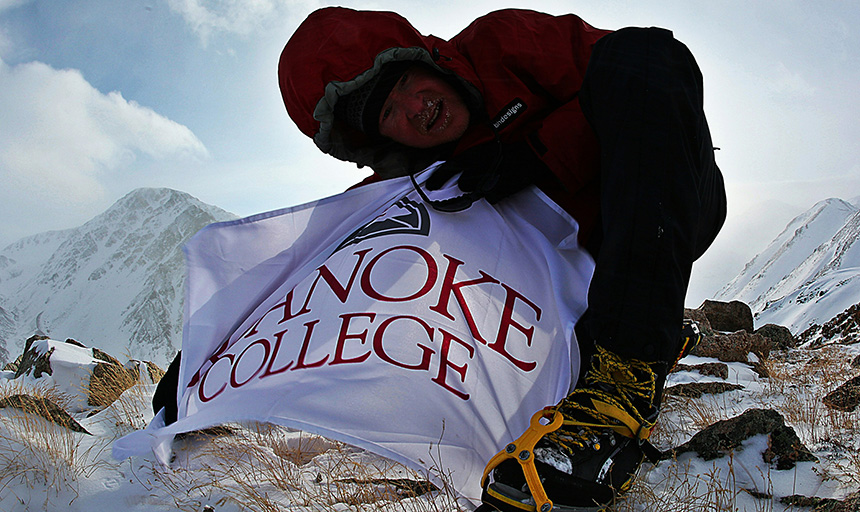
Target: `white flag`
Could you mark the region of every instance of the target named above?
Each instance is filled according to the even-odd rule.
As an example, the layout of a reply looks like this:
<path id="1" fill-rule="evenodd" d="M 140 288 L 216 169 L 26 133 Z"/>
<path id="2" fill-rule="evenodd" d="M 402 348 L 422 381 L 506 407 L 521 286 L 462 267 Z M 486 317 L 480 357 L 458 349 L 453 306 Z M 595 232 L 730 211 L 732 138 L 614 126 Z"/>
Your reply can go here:
<path id="1" fill-rule="evenodd" d="M 444 472 L 454 488 L 466 498 L 478 503 L 482 471 L 489 458 L 524 431 L 533 412 L 564 398 L 579 367 L 573 327 L 586 306 L 586 293 L 594 263 L 576 243 L 576 222 L 534 187 L 492 206 L 482 199 L 460 213 L 442 213 L 423 203 L 407 177 L 366 186 L 310 204 L 207 227 L 186 244 L 188 274 L 177 422 L 165 427 L 158 416 L 148 428 L 117 441 L 113 453 L 120 458 L 153 450 L 166 460 L 172 435 L 231 421 L 256 420 L 290 426 L 356 445 L 416 468 Z M 439 467 L 427 467 L 432 452 Z"/>

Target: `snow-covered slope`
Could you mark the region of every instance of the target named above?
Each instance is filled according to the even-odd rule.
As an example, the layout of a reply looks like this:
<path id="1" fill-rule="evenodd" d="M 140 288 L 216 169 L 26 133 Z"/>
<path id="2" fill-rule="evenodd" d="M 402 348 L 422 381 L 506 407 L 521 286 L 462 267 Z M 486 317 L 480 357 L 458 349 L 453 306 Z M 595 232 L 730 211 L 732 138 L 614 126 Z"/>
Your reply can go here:
<path id="1" fill-rule="evenodd" d="M 757 324 L 774 323 L 787 326 L 795 333 L 799 333 L 811 325 L 824 323 L 860 300 L 860 242 L 860 207 L 840 199 L 826 199 L 791 221 L 783 232 L 761 253 L 748 263 L 742 272 L 714 297 L 720 300 L 739 300 L 749 304 L 755 315 Z"/>
<path id="2" fill-rule="evenodd" d="M 133 190 L 104 212 L 78 228 L 44 233 L 22 239 L 0 251 L 0 340 L 1 357 L 5 360 L 17 353 L 27 337 L 35 333 L 46 334 L 59 339 L 71 337 L 108 351 L 162 364 L 172 357 L 180 345 L 184 266 L 181 244 L 208 223 L 236 218 L 231 214 L 202 202 L 187 194 L 163 188 Z"/>

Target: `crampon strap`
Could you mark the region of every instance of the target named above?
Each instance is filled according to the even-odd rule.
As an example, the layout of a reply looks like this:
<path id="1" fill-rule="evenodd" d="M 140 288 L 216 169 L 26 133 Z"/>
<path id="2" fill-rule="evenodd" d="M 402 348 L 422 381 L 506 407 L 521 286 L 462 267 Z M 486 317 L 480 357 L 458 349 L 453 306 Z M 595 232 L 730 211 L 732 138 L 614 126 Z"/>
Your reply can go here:
<path id="1" fill-rule="evenodd" d="M 488 486 L 489 475 L 499 464 L 509 459 L 516 459 L 522 470 L 537 511 L 546 512 L 552 510 L 553 504 L 546 494 L 535 466 L 534 447 L 545 435 L 557 430 L 563 425 L 576 425 L 580 426 L 610 428 L 627 437 L 637 440 L 646 457 L 655 464 L 662 453 L 648 442 L 653 427 L 642 424 L 620 408 L 597 401 L 593 401 L 595 408 L 602 413 L 611 415 L 623 423 L 619 425 L 593 424 L 574 421 L 566 421 L 561 412 L 549 407 L 535 413 L 530 420 L 530 425 L 522 435 L 489 460 L 485 468 L 481 482 L 482 488 L 486 490 Z M 522 508 L 522 504 L 515 504 L 516 508 Z M 549 420 L 544 424 L 542 420 Z"/>
<path id="2" fill-rule="evenodd" d="M 485 468 L 481 482 L 482 487 L 486 490 L 490 472 L 507 459 L 516 459 L 520 465 L 532 496 L 536 503 L 537 511 L 549 511 L 554 506 L 547 496 L 539 477 L 534 462 L 534 448 L 538 441 L 547 434 L 560 428 L 564 419 L 561 413 L 550 408 L 546 408 L 533 415 L 530 421 L 530 425 L 522 435 L 507 446 L 490 460 Z M 547 424 L 541 423 L 545 419 L 550 420 Z"/>

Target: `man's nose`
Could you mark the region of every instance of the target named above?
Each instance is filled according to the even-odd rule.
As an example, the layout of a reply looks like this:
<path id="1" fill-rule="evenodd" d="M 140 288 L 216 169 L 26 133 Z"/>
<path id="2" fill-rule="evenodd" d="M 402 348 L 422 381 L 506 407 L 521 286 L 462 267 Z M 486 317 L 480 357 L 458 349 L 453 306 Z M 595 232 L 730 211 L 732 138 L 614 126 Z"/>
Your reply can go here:
<path id="1" fill-rule="evenodd" d="M 397 91 L 397 95 L 396 99 L 402 111 L 407 117 L 412 118 L 419 114 L 424 107 L 423 97 L 418 93 L 406 91 Z"/>

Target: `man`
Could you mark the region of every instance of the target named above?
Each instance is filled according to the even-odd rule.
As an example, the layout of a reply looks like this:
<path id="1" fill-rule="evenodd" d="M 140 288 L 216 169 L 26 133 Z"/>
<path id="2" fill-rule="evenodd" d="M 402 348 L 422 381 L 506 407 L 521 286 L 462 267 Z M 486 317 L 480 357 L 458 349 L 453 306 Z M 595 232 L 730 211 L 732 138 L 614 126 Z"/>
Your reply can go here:
<path id="1" fill-rule="evenodd" d="M 725 218 L 725 193 L 702 107 L 701 75 L 690 52 L 665 29 L 598 30 L 573 15 L 557 17 L 526 10 L 502 10 L 480 18 L 449 41 L 422 35 L 396 13 L 327 8 L 311 13 L 284 47 L 279 66 L 279 81 L 287 111 L 300 129 L 326 154 L 374 169 L 368 182 L 414 173 L 436 160 L 448 160 L 427 180 L 427 188 L 437 188 L 456 176 L 465 196 L 452 202 L 431 204 L 449 211 L 463 209 L 480 197 L 496 202 L 530 184 L 536 184 L 579 222 L 581 242 L 595 257 L 596 269 L 589 291 L 589 309 L 576 327 L 585 372 L 572 394 L 544 414 L 561 428 L 543 435 L 528 463 L 519 464 L 511 457 L 497 456 L 483 495 L 484 502 L 500 510 L 598 510 L 628 487 L 648 450 L 647 439 L 655 422 L 665 376 L 681 352 L 683 304 L 692 264 L 712 242 Z"/>

